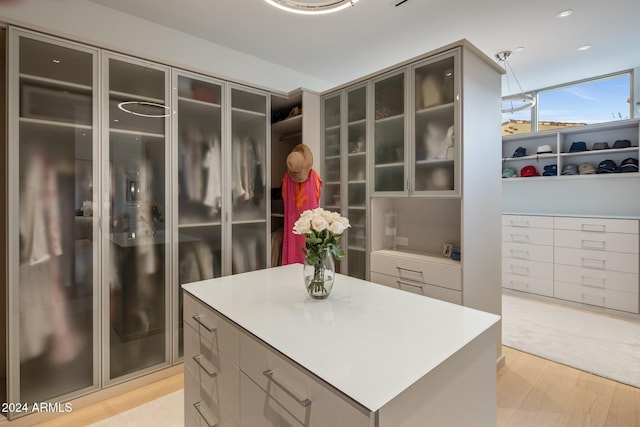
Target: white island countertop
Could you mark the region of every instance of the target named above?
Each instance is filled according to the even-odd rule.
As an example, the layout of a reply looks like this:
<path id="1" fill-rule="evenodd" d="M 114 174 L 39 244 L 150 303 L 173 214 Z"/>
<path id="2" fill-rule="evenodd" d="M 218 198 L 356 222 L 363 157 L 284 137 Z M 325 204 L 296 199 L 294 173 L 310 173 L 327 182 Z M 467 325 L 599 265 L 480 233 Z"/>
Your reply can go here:
<path id="1" fill-rule="evenodd" d="M 305 291 L 301 264 L 289 265 L 182 285 L 185 290 L 212 308 L 370 410 L 376 411 L 500 320 L 499 316 L 337 274 L 333 290 L 328 299 L 318 301 L 310 298 Z"/>

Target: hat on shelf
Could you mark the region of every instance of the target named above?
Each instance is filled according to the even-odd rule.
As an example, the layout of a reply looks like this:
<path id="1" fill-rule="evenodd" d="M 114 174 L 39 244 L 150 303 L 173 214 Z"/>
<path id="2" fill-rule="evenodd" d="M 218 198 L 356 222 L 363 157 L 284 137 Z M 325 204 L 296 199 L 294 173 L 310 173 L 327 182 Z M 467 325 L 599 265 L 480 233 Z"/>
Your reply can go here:
<path id="1" fill-rule="evenodd" d="M 608 159 L 600 162 L 596 171 L 597 174 L 606 173 L 613 173 L 618 172 L 618 169 L 616 163 L 612 160 Z"/>
<path id="2" fill-rule="evenodd" d="M 523 147 L 518 147 L 515 151 L 512 157 L 516 158 L 518 157 L 522 157 L 526 156 L 526 149 Z"/>
<path id="3" fill-rule="evenodd" d="M 587 151 L 587 147 L 585 142 L 579 141 L 577 142 L 572 142 L 569 152 L 578 152 Z"/>
<path id="4" fill-rule="evenodd" d="M 502 178 L 508 178 L 515 177 L 516 175 L 516 171 L 515 169 L 510 167 L 505 167 L 507 168 L 503 168 L 502 173 Z"/>
<path id="5" fill-rule="evenodd" d="M 623 173 L 632 172 L 638 172 L 638 159 L 632 158 L 627 158 L 621 162 L 619 167 L 619 171 Z"/>
<path id="6" fill-rule="evenodd" d="M 592 146 L 592 150 L 599 150 L 608 149 L 610 148 L 608 143 L 606 142 L 594 142 Z"/>
<path id="7" fill-rule="evenodd" d="M 553 151 L 551 145 L 542 145 L 537 147 L 537 154 L 545 154 L 552 153 Z"/>
<path id="8" fill-rule="evenodd" d="M 310 149 L 304 144 L 297 144 L 292 150 L 287 157 L 286 161 L 288 173 L 292 180 L 296 182 L 301 183 L 306 181 L 313 165 L 313 156 Z"/>
<path id="9" fill-rule="evenodd" d="M 562 175 L 576 175 L 580 172 L 578 172 L 578 167 L 576 164 L 570 163 L 565 165 L 564 165 L 562 169 Z"/>
<path id="10" fill-rule="evenodd" d="M 614 149 L 627 148 L 631 147 L 631 142 L 628 140 L 624 139 L 622 140 L 617 140 L 614 142 L 613 147 Z"/>
<path id="11" fill-rule="evenodd" d="M 520 174 L 521 177 L 525 177 L 540 176 L 535 167 L 531 165 L 527 165 L 521 169 Z"/>
<path id="12" fill-rule="evenodd" d="M 550 164 L 552 165 L 548 165 L 544 166 L 543 176 L 557 176 L 557 165 L 555 164 Z"/>
<path id="13" fill-rule="evenodd" d="M 596 168 L 594 164 L 589 162 L 585 162 L 580 164 L 578 168 L 580 175 L 593 174 L 597 173 L 596 172 Z"/>

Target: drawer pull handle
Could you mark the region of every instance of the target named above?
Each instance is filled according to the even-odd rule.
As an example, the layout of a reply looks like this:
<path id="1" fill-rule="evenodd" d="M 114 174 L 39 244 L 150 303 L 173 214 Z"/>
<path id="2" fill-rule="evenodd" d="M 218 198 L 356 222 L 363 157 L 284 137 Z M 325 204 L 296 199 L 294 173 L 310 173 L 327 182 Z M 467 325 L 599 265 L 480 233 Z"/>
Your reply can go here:
<path id="1" fill-rule="evenodd" d="M 201 359 L 201 355 L 195 355 L 197 356 L 193 356 L 193 360 L 199 365 L 201 369 L 205 371 L 207 375 L 211 378 L 213 378 L 217 376 L 217 372 L 213 372 L 208 369 L 207 368 L 200 360 Z"/>
<path id="2" fill-rule="evenodd" d="M 582 261 L 582 267 L 587 268 L 597 269 L 604 270 L 606 269 L 606 261 L 604 260 L 585 258 L 583 256 Z"/>
<path id="3" fill-rule="evenodd" d="M 601 297 L 593 295 L 588 295 L 583 293 L 581 294 L 582 298 L 582 302 L 587 304 L 600 306 L 605 307 L 606 302 L 606 298 L 603 296 Z"/>
<path id="4" fill-rule="evenodd" d="M 607 227 L 603 224 L 582 224 L 582 231 L 593 232 L 605 232 Z"/>
<path id="5" fill-rule="evenodd" d="M 423 272 L 419 270 L 415 270 L 401 267 L 400 266 L 396 266 L 396 268 L 400 271 L 406 271 L 422 275 L 423 273 Z"/>
<path id="6" fill-rule="evenodd" d="M 519 259 L 523 259 L 527 260 L 530 258 L 529 253 L 529 251 L 524 251 L 511 249 L 511 253 L 513 258 Z"/>
<path id="7" fill-rule="evenodd" d="M 604 241 L 584 240 L 583 238 L 582 243 L 582 248 L 585 249 L 589 249 L 604 250 L 605 248 L 605 243 Z"/>
<path id="8" fill-rule="evenodd" d="M 511 220 L 511 225 L 514 227 L 529 227 L 529 221 L 527 220 Z"/>
<path id="9" fill-rule="evenodd" d="M 213 332 L 217 329 L 214 327 L 212 327 L 205 324 L 201 319 L 201 315 L 195 315 L 191 317 L 199 324 L 203 327 L 209 332 Z"/>
<path id="10" fill-rule="evenodd" d="M 514 274 L 528 276 L 530 275 L 529 268 L 524 266 L 522 266 L 512 265 L 511 268 L 512 273 Z"/>
<path id="11" fill-rule="evenodd" d="M 529 283 L 525 282 L 520 282 L 511 280 L 510 282 L 513 289 L 514 288 L 522 288 L 529 289 Z"/>
<path id="12" fill-rule="evenodd" d="M 421 290 L 423 290 L 423 285 L 421 284 L 413 284 L 398 280 L 396 282 L 399 286 L 404 285 L 420 289 Z"/>
<path id="13" fill-rule="evenodd" d="M 311 399 L 300 399 L 296 396 L 289 390 L 280 383 L 274 379 L 273 375 L 273 371 L 270 369 L 266 369 L 268 370 L 263 371 L 263 375 L 267 377 L 269 380 L 275 384 L 300 405 L 305 408 L 312 404 Z"/>
<path id="14" fill-rule="evenodd" d="M 583 275 L 582 278 L 582 285 L 589 287 L 598 288 L 602 288 L 603 290 L 606 286 L 605 287 L 606 282 L 604 278 L 592 277 Z"/>
<path id="15" fill-rule="evenodd" d="M 517 242 L 528 242 L 529 240 L 529 236 L 524 234 L 517 234 L 511 233 L 511 237 L 512 241 Z"/>
<path id="16" fill-rule="evenodd" d="M 216 427 L 218 423 L 217 422 L 212 424 L 209 421 L 205 416 L 200 408 L 200 407 L 202 403 L 200 402 L 198 402 L 194 404 L 193 405 L 200 416 L 204 421 L 208 427 Z"/>

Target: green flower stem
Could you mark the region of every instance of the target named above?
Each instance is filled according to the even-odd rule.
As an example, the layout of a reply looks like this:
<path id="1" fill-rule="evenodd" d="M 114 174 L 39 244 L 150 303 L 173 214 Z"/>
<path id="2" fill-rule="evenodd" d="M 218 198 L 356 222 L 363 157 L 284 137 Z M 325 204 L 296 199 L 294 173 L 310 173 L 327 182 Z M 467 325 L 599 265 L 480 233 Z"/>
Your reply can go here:
<path id="1" fill-rule="evenodd" d="M 316 293 L 321 292 L 322 296 L 328 294 L 324 285 L 325 282 L 324 277 L 325 270 L 322 266 L 322 262 L 318 261 L 314 266 L 314 275 L 308 286 L 308 291 L 315 294 Z"/>

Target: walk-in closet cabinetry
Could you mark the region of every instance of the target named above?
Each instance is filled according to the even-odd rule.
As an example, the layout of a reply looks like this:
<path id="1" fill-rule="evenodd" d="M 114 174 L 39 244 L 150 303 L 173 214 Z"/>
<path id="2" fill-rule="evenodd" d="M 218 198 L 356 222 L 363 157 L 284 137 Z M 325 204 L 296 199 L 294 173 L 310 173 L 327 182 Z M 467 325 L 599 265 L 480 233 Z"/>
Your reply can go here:
<path id="1" fill-rule="evenodd" d="M 548 296 L 553 296 L 553 217 L 520 216 L 516 215 L 504 215 L 502 219 L 502 279 L 503 287 Z"/>
<path id="2" fill-rule="evenodd" d="M 414 195 L 418 194 L 459 195 L 459 156 L 454 142 L 459 136 L 456 131 L 459 103 L 455 102 L 456 87 L 458 87 L 459 51 L 453 50 L 412 65 L 374 80 L 374 119 L 373 195 Z"/>
<path id="3" fill-rule="evenodd" d="M 640 121 L 636 119 L 574 127 L 528 134 L 521 134 L 503 137 L 503 168 L 511 168 L 515 169 L 515 175 L 507 180 L 516 180 L 521 178 L 521 169 L 526 166 L 533 166 L 542 179 L 548 179 L 550 176 L 543 176 L 545 166 L 556 165 L 557 169 L 557 176 L 562 177 L 577 175 L 578 171 L 569 175 L 561 175 L 566 166 L 572 164 L 577 167 L 582 164 L 592 164 L 595 171 L 603 160 L 611 160 L 618 166 L 627 158 L 639 159 Z M 549 145 L 553 152 L 538 154 L 539 148 Z M 616 141 L 625 141 L 629 143 L 628 147 L 621 145 L 614 147 Z M 514 156 L 518 148 L 524 149 L 524 156 Z M 584 142 L 584 147 L 580 144 L 573 144 Z M 597 147 L 609 147 L 599 149 Z"/>
<path id="4" fill-rule="evenodd" d="M 8 271 L 9 275 L 8 304 L 8 402 L 33 403 L 87 392 L 99 386 L 100 352 L 109 353 L 109 347 L 102 349 L 99 342 L 99 287 L 98 249 L 99 233 L 93 209 L 99 181 L 98 131 L 99 127 L 98 86 L 99 55 L 97 50 L 11 29 L 9 33 L 8 72 L 8 179 Z M 25 414 L 22 410 L 6 414 L 11 418 Z"/>
<path id="5" fill-rule="evenodd" d="M 324 120 L 324 159 L 323 170 L 325 171 L 324 196 L 323 204 L 325 208 L 343 213 L 349 218 L 351 228 L 344 233 L 342 244 L 346 256 L 341 265 L 341 272 L 357 278 L 366 278 L 368 269 L 366 232 L 368 223 L 367 138 L 367 84 L 362 84 L 344 90 L 323 100 L 325 109 Z"/>
<path id="6" fill-rule="evenodd" d="M 639 262 L 639 220 L 632 219 L 556 216 L 503 215 L 503 287 L 593 306 L 635 313 L 639 313 Z"/>
<path id="7" fill-rule="evenodd" d="M 170 366 L 181 360 L 183 354 L 181 283 L 267 267 L 269 156 L 269 94 L 142 60 L 10 27 L 8 46 L 8 277 L 8 402 L 63 401 Z M 9 413 L 10 419 L 25 414 Z"/>

